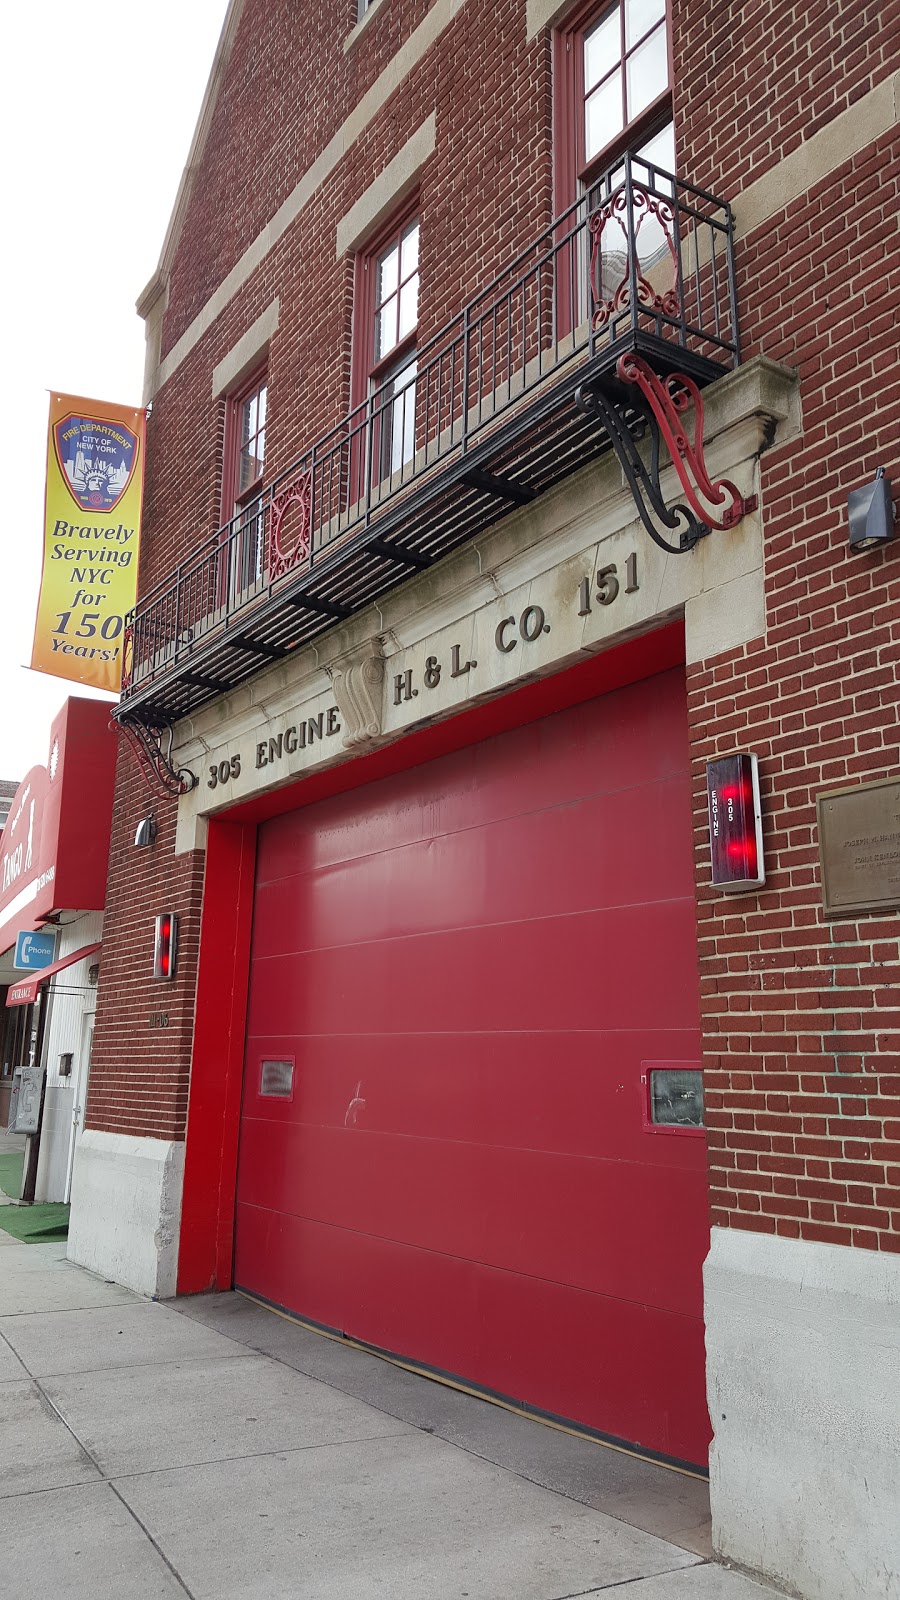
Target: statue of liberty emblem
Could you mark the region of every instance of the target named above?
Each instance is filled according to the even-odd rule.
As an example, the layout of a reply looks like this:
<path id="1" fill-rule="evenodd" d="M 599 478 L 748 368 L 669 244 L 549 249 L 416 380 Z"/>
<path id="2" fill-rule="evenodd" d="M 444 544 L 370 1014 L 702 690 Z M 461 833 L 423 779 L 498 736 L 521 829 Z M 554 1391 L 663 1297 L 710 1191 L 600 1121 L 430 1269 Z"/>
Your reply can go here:
<path id="1" fill-rule="evenodd" d="M 54 447 L 60 469 L 72 497 L 83 510 L 89 512 L 112 512 L 120 502 L 134 473 L 138 452 L 138 439 L 135 433 L 122 423 L 69 414 L 54 425 L 53 432 Z"/>

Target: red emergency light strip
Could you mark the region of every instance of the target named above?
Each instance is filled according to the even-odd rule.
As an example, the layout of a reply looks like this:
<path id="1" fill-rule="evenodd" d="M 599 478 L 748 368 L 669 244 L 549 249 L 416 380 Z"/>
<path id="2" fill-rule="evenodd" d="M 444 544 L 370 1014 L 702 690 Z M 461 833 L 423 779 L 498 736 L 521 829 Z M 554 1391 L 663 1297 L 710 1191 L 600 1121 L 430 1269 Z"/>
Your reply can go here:
<path id="1" fill-rule="evenodd" d="M 763 886 L 765 879 L 762 852 L 761 817 L 757 758 L 752 754 L 739 753 L 707 763 L 707 771 L 712 879 L 713 885 L 728 892 L 737 892 Z"/>
<path id="2" fill-rule="evenodd" d="M 170 911 L 158 915 L 155 919 L 153 979 L 158 980 L 169 980 L 173 978 L 176 969 L 178 930 L 178 915 Z"/>

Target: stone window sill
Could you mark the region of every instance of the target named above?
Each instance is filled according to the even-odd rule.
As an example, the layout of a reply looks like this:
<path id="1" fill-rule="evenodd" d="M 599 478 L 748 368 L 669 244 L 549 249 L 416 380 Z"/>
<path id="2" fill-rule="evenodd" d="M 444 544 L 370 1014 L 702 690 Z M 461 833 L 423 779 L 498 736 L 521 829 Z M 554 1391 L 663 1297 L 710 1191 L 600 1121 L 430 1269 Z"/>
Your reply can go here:
<path id="1" fill-rule="evenodd" d="M 365 31 L 374 15 L 384 6 L 387 0 L 373 0 L 373 2 L 358 21 L 346 38 L 343 45 L 343 50 L 345 54 L 354 46 L 359 38 Z"/>

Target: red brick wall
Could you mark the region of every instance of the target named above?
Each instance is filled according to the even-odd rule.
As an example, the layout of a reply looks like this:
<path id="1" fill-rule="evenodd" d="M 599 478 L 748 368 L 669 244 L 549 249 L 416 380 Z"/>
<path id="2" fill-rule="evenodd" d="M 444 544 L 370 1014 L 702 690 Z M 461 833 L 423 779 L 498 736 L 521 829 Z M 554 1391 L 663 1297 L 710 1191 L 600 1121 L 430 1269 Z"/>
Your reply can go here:
<path id="1" fill-rule="evenodd" d="M 169 1138 L 182 1138 L 185 1124 L 204 865 L 202 852 L 174 855 L 175 806 L 149 787 L 124 739 L 120 738 L 102 961 L 88 1095 L 86 1125 L 123 1133 Z M 152 980 L 155 915 L 170 909 L 179 914 L 179 952 L 175 979 L 168 983 Z M 160 831 L 153 846 L 135 850 L 133 843 L 138 822 L 153 811 Z M 151 1026 L 151 1017 L 164 1013 L 168 1019 L 166 1027 Z"/>
<path id="2" fill-rule="evenodd" d="M 732 199 L 878 83 L 883 82 L 900 64 L 900 0 L 759 0 L 672 0 L 678 145 L 681 174 L 688 180 Z"/>
<path id="3" fill-rule="evenodd" d="M 277 294 L 280 301 L 279 327 L 270 352 L 266 476 L 284 468 L 349 408 L 353 280 L 353 261 L 335 259 L 335 225 L 434 109 L 438 149 L 423 175 L 420 344 L 436 331 L 550 220 L 552 214 L 550 40 L 526 42 L 524 5 L 515 0 L 472 0 L 398 89 L 272 251 L 155 398 L 150 419 L 140 591 L 146 591 L 216 528 L 220 519 L 224 404 L 211 401 L 212 370 Z M 176 255 L 163 334 L 163 353 L 167 352 L 430 7 L 425 0 L 391 0 L 375 13 L 357 45 L 345 55 L 341 47 L 356 18 L 355 0 L 328 7 L 247 0 Z M 120 757 L 103 976 L 94 1049 L 88 1118 L 91 1126 L 177 1138 L 183 1133 L 189 1070 L 203 858 L 173 858 L 175 803 L 149 791 L 129 751 Z M 171 904 L 182 911 L 182 946 L 174 992 L 148 978 L 153 915 Z M 153 850 L 133 851 L 136 822 L 152 802 L 161 825 Z M 168 1004 L 170 1029 L 152 1032 L 147 1018 Z"/>
<path id="4" fill-rule="evenodd" d="M 900 169 L 900 134 L 871 144 L 740 242 L 736 258 L 745 358 L 761 352 L 799 371 L 803 438 L 762 458 L 768 638 L 689 672 L 690 713 L 695 747 L 699 938 L 709 1133 L 712 1220 L 717 1224 L 900 1251 L 900 922 L 896 914 L 828 921 L 823 917 L 815 802 L 818 791 L 897 773 L 900 761 L 897 715 L 900 650 L 900 550 L 850 557 L 847 546 L 846 494 L 882 466 L 900 481 L 900 397 L 893 307 L 900 292 L 900 258 L 895 246 Z M 740 190 L 900 65 L 900 4 L 849 0 L 827 7 L 763 2 L 690 8 L 678 2 L 685 29 L 678 39 L 680 158 L 685 175 L 735 199 L 740 220 Z M 761 894 L 729 898 L 710 892 L 704 761 L 736 747 L 757 751 L 761 761 L 768 883 Z"/>
<path id="5" fill-rule="evenodd" d="M 896 233 L 900 143 L 887 137 L 855 157 L 738 244 L 738 287 L 745 355 L 762 352 L 799 370 L 804 436 L 762 458 L 769 638 L 688 672 L 697 790 L 696 839 L 713 1221 L 718 1223 L 900 1249 L 900 925 L 895 916 L 824 921 L 814 816 L 817 790 L 897 771 L 898 557 L 891 553 L 850 558 L 846 549 L 846 493 L 882 465 L 900 481 L 900 399 L 893 312 L 900 286 Z M 334 259 L 335 223 L 435 107 L 438 148 L 423 177 L 421 338 L 425 339 L 549 219 L 552 204 L 550 38 L 525 42 L 523 0 L 470 0 L 156 398 L 151 425 L 142 586 L 154 581 L 215 527 L 219 508 L 222 407 L 210 401 L 212 370 L 277 293 L 282 307 L 270 359 L 269 471 L 285 466 L 348 406 L 353 268 Z M 426 11 L 425 0 L 389 0 L 346 57 L 340 47 L 355 18 L 353 0 L 329 7 L 248 0 L 175 262 L 163 344 L 169 349 Z M 827 8 L 785 0 L 674 2 L 679 158 L 682 175 L 738 202 L 742 189 L 900 65 L 900 0 L 838 0 Z M 149 798 L 127 752 L 120 762 L 107 932 L 89 1115 L 93 1125 L 173 1136 L 184 1128 L 202 858 L 173 858 L 174 805 L 155 798 L 161 833 L 153 851 L 134 852 L 130 841 Z M 709 891 L 703 762 L 738 745 L 761 755 L 769 880 L 762 894 L 726 899 Z M 148 977 L 153 913 L 171 904 L 183 912 L 182 955 L 166 1032 L 150 1033 L 146 1018 L 165 1004 Z"/>

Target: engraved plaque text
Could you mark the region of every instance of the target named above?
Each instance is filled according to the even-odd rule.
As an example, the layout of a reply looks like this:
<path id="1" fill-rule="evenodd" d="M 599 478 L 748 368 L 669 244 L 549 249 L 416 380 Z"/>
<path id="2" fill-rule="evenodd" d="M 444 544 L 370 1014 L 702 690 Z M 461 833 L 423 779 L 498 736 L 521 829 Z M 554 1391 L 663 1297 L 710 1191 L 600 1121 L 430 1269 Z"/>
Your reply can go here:
<path id="1" fill-rule="evenodd" d="M 859 912 L 882 910 L 900 906 L 900 779 L 889 779 L 817 795 L 819 838 L 825 915 L 846 916 Z"/>

